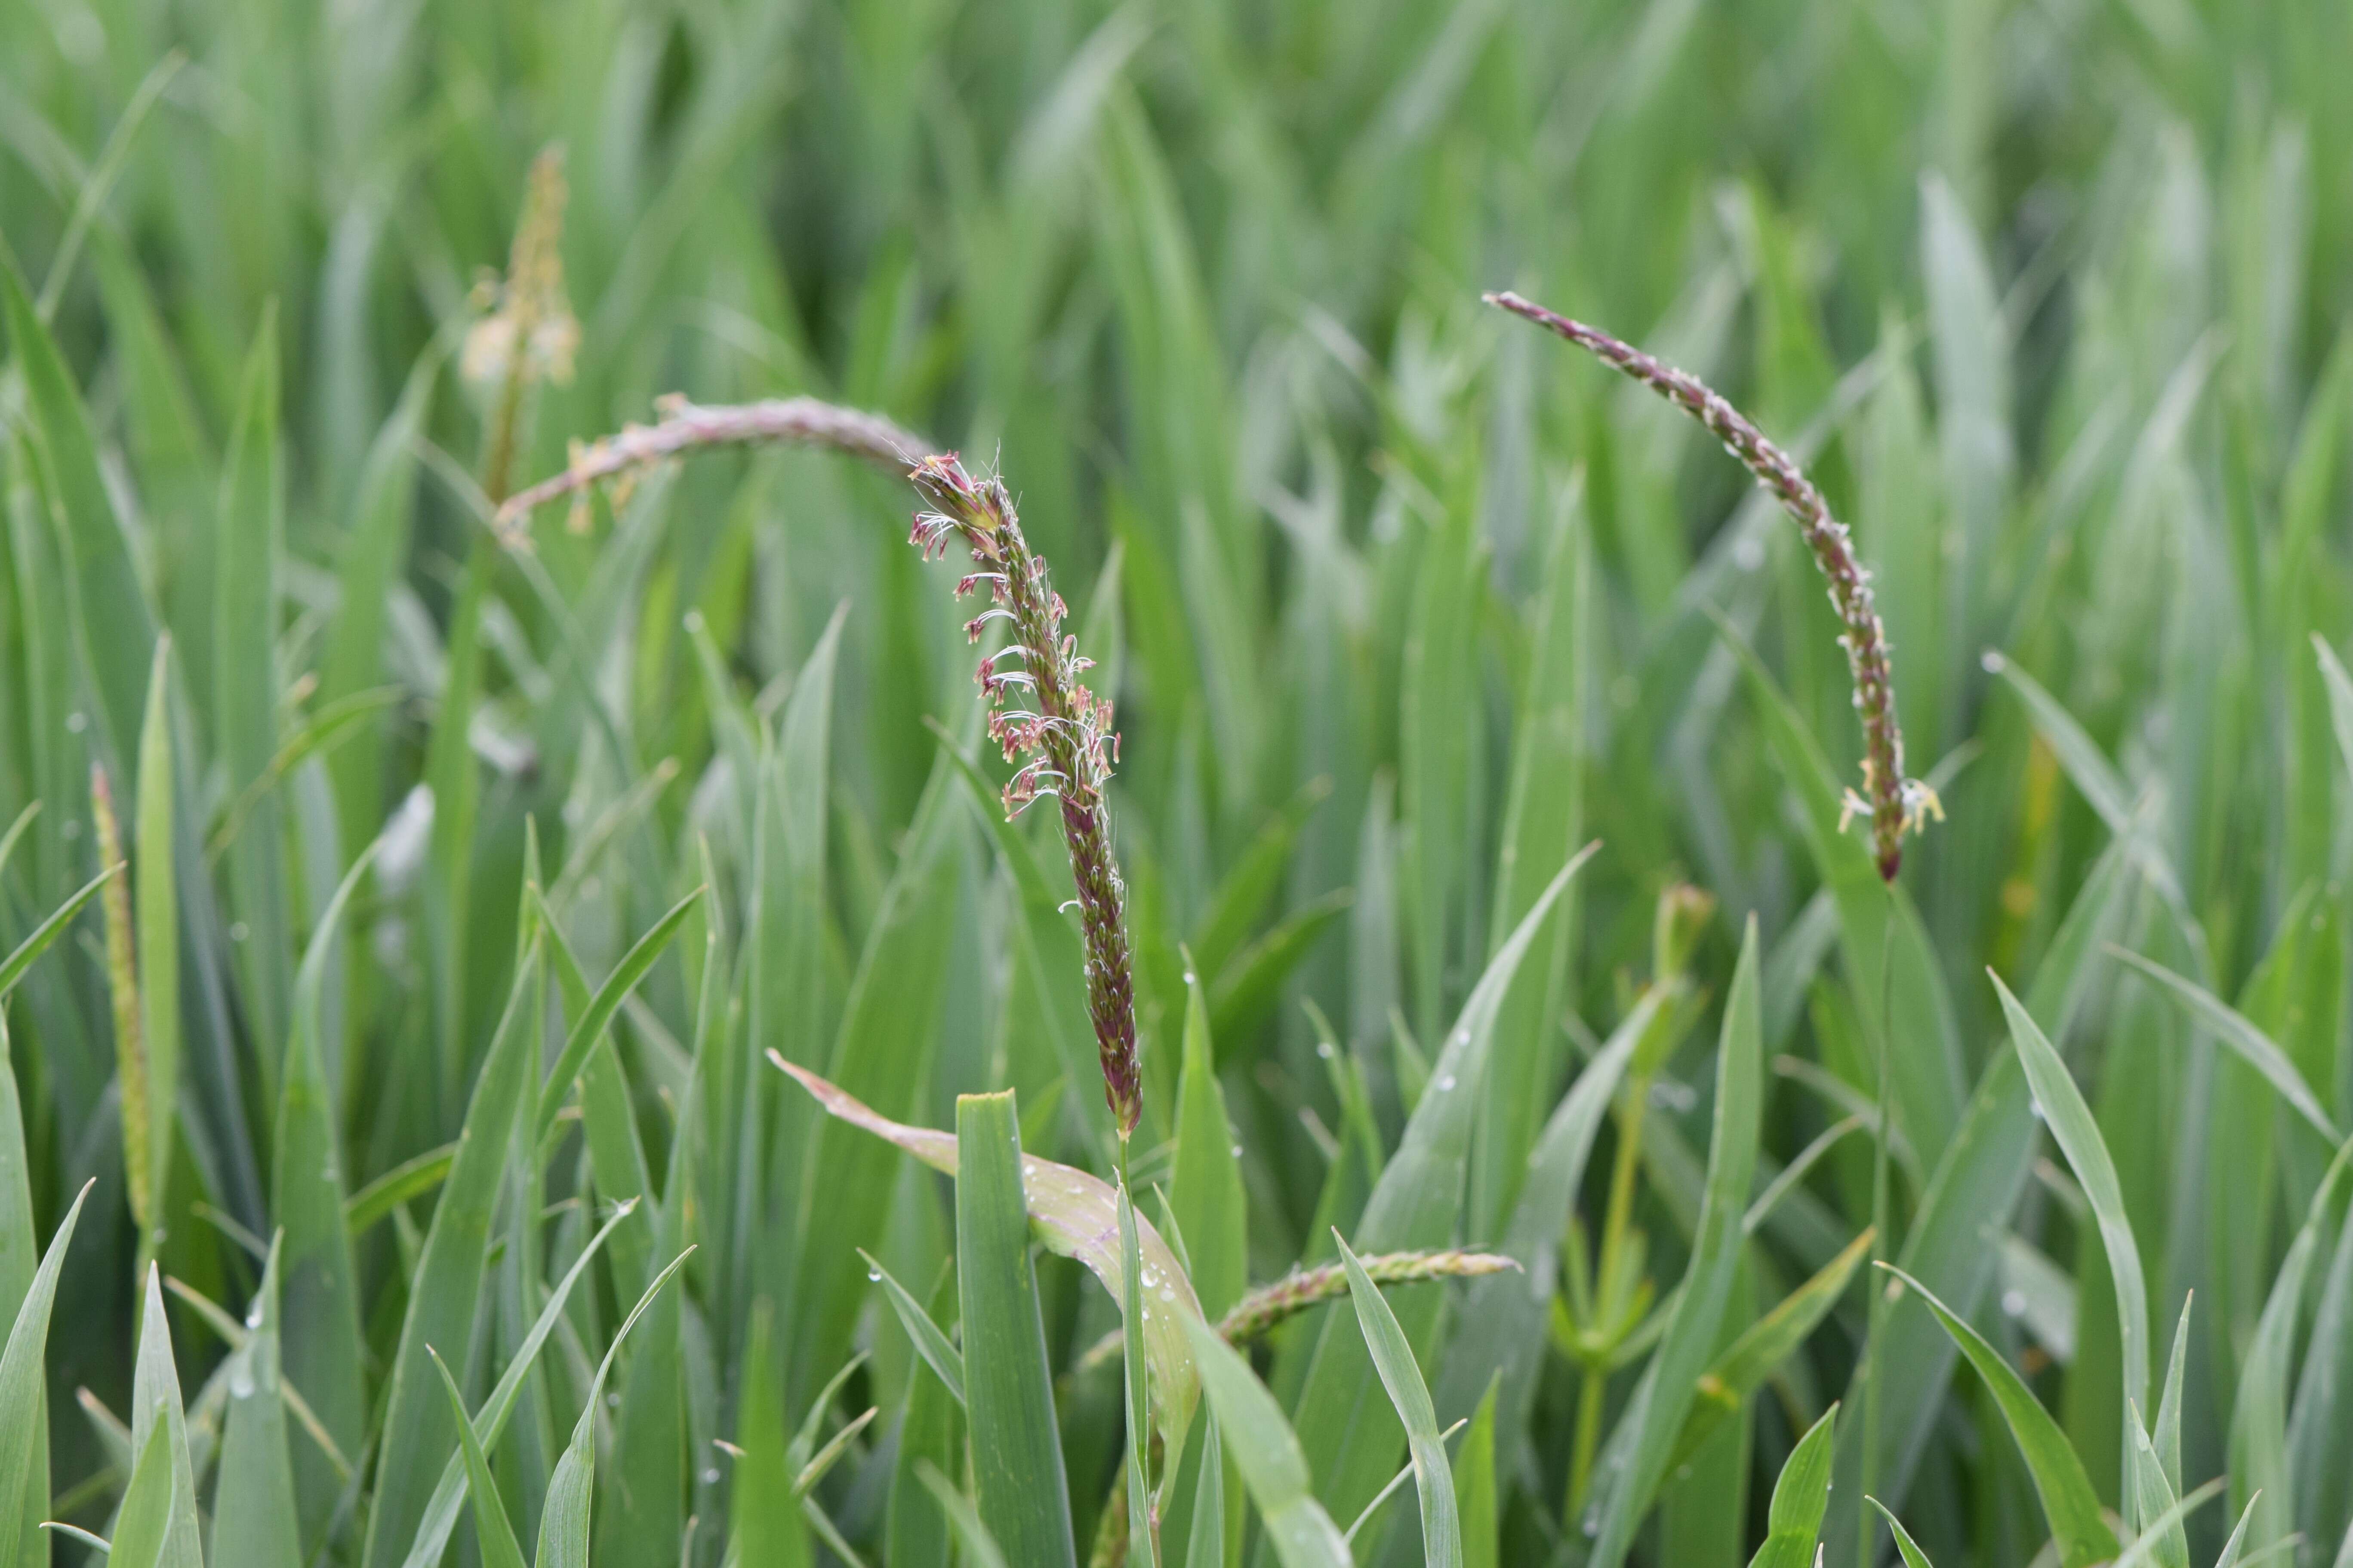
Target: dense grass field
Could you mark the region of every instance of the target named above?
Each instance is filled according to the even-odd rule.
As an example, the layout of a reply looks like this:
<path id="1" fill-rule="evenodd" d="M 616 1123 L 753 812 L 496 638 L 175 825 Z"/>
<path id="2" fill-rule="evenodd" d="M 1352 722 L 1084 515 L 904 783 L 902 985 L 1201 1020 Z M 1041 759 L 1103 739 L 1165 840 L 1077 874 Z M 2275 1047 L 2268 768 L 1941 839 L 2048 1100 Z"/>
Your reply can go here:
<path id="1" fill-rule="evenodd" d="M 1129 0 L 21 1 L 0 11 L 0 1563 L 263 1568 L 1489 1564 L 1914 1565 L 2353 1563 L 2353 1039 L 2346 872 L 2353 826 L 2353 9 L 2339 0 Z M 1871 571 L 1922 828 L 1882 882 L 1863 726 L 1809 536 L 1683 412 L 1481 296 L 1506 288 L 1617 333 L 1713 384 L 1805 467 Z M 531 482 L 595 473 L 549 506 L 499 508 Z"/>

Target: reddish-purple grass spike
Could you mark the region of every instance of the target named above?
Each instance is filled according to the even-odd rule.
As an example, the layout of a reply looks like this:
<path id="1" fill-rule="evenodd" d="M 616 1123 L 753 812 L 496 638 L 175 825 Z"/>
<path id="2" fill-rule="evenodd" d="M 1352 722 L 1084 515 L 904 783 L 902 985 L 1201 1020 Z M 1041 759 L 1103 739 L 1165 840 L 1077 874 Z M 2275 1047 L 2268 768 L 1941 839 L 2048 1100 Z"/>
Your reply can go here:
<path id="1" fill-rule="evenodd" d="M 970 550 L 976 571 L 958 584 L 960 594 L 986 586 L 994 607 L 966 626 L 975 638 L 987 619 L 1006 618 L 1011 626 L 1011 645 L 982 660 L 977 678 L 993 708 L 988 729 L 1008 762 L 1027 759 L 1006 787 L 1003 802 L 1009 815 L 1049 794 L 1057 797 L 1081 909 L 1089 1005 L 1109 1103 L 1123 1141 L 1133 1133 L 1141 1114 L 1141 1079 L 1134 1020 L 1131 952 L 1124 925 L 1124 887 L 1112 854 L 1106 795 L 1117 737 L 1110 731 L 1112 703 L 1092 694 L 1077 678 L 1092 664 L 1060 629 L 1067 609 L 1050 584 L 1044 561 L 1028 550 L 1009 491 L 998 478 L 974 479 L 953 453 L 922 458 L 908 476 L 932 510 L 916 516 L 910 541 L 929 556 L 959 541 Z M 1013 690 L 1027 692 L 1028 709 L 1006 709 L 1005 697 Z"/>
<path id="2" fill-rule="evenodd" d="M 1849 530 L 1833 517 L 1823 497 L 1793 460 L 1725 398 L 1697 379 L 1601 331 L 1507 291 L 1484 295 L 1485 301 L 1546 328 L 1657 393 L 1705 426 L 1781 503 L 1797 523 L 1828 584 L 1830 596 L 1844 627 L 1841 641 L 1847 654 L 1866 742 L 1862 771 L 1875 858 L 1882 879 L 1893 883 L 1900 868 L 1902 837 L 1927 813 L 1942 814 L 1931 792 L 1905 775 L 1903 741 L 1895 710 L 1887 639 L 1876 611 L 1868 572 L 1856 557 Z"/>

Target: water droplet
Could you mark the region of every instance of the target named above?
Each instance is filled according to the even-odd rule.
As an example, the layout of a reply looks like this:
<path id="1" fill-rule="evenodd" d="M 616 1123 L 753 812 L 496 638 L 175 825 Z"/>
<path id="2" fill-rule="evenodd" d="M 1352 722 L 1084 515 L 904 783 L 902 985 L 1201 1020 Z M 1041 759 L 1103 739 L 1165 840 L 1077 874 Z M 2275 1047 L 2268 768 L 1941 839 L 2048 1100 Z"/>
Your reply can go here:
<path id="1" fill-rule="evenodd" d="M 247 923 L 241 921 L 233 922 L 228 931 L 232 942 L 240 942 L 247 941 L 249 935 L 249 929 Z"/>
<path id="2" fill-rule="evenodd" d="M 1165 1302 L 1174 1302 L 1176 1296 L 1173 1289 L 1164 1288 L 1159 1292 L 1159 1299 Z"/>
<path id="3" fill-rule="evenodd" d="M 84 731 L 88 721 L 85 714 L 79 710 L 69 713 L 66 719 L 66 727 L 69 732 L 79 734 Z"/>
<path id="4" fill-rule="evenodd" d="M 867 1275 L 869 1281 L 872 1283 L 880 1283 L 883 1277 L 881 1271 L 876 1268 L 869 1268 Z"/>
<path id="5" fill-rule="evenodd" d="M 2016 1289 L 2005 1291 L 2001 1298 L 2001 1307 L 2005 1314 L 2012 1318 L 2021 1318 L 2026 1313 L 2028 1303 L 2024 1293 Z"/>
<path id="6" fill-rule="evenodd" d="M 1442 1075 L 1436 1080 L 1435 1088 L 1441 1092 L 1452 1090 L 1456 1086 L 1456 1077 L 1451 1073 Z"/>
<path id="7" fill-rule="evenodd" d="M 715 1485 L 721 1479 L 721 1474 L 717 1467 L 708 1467 L 702 1473 L 702 1481 L 706 1485 Z"/>
<path id="8" fill-rule="evenodd" d="M 240 1400 L 250 1398 L 256 1391 L 248 1363 L 240 1356 L 230 1379 L 229 1391 L 232 1397 Z"/>
<path id="9" fill-rule="evenodd" d="M 1316 1052 L 1319 1058 L 1329 1060 L 1336 1055 L 1333 1044 L 1329 1041 L 1320 1041 L 1316 1047 Z"/>
<path id="10" fill-rule="evenodd" d="M 609 1409 L 618 1409 L 621 1403 L 621 1396 L 618 1391 L 608 1391 L 605 1397 Z"/>
<path id="11" fill-rule="evenodd" d="M 1453 1043 L 1457 1045 L 1467 1045 L 1470 1040 L 1470 1031 L 1466 1028 L 1457 1030 L 1453 1037 Z"/>
<path id="12" fill-rule="evenodd" d="M 1236 1143 L 1231 1146 L 1231 1154 L 1238 1159 L 1241 1157 L 1243 1152 L 1242 1145 Z"/>

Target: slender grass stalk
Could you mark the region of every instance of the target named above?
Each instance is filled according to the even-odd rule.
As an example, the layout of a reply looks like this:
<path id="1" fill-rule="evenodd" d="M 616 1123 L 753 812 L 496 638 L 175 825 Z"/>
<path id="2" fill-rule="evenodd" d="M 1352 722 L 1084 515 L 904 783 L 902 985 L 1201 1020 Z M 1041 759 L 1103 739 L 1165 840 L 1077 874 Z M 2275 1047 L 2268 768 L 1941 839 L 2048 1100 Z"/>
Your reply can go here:
<path id="1" fill-rule="evenodd" d="M 1599 330 L 1506 291 L 1484 294 L 1484 301 L 1537 324 L 1587 351 L 1673 404 L 1708 428 L 1793 517 L 1829 585 L 1829 595 L 1845 629 L 1841 636 L 1854 687 L 1854 703 L 1864 729 L 1863 795 L 1849 795 L 1849 811 L 1868 817 L 1878 870 L 1891 883 L 1900 869 L 1902 839 L 1907 831 L 1919 832 L 1929 814 L 1942 819 L 1942 807 L 1926 784 L 1905 777 L 1903 740 L 1895 709 L 1888 641 L 1876 610 L 1868 571 L 1854 554 L 1851 534 L 1792 458 L 1720 395 L 1687 373 L 1666 363 Z"/>
<path id="2" fill-rule="evenodd" d="M 510 491 L 529 387 L 542 379 L 563 384 L 570 381 L 580 331 L 565 294 L 560 243 L 567 194 L 561 147 L 544 149 L 533 162 L 503 281 L 483 291 L 491 308 L 469 333 L 462 365 L 469 378 L 497 388 L 486 427 L 481 475 L 484 492 L 493 504 L 504 500 Z"/>

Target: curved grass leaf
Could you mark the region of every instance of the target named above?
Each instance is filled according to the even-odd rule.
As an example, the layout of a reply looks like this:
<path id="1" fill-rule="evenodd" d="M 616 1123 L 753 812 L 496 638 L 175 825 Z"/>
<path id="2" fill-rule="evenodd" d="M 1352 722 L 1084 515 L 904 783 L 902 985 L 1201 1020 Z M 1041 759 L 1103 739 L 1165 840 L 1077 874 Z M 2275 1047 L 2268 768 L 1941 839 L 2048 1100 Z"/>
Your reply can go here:
<path id="1" fill-rule="evenodd" d="M 1247 1287 L 1247 1205 L 1240 1169 L 1222 1090 L 1218 1081 L 1208 1008 L 1199 972 L 1188 966 L 1175 1156 L 1169 1201 L 1187 1247 L 1190 1277 L 1206 1314 L 1213 1319 L 1231 1306 Z"/>
<path id="2" fill-rule="evenodd" d="M 1933 1568 L 1930 1561 L 1920 1549 L 1896 1517 L 1874 1498 L 1865 1500 L 1884 1520 L 1894 1540 L 1905 1568 Z"/>
<path id="3" fill-rule="evenodd" d="M 445 1389 L 455 1417 L 471 1502 L 479 1550 L 485 1568 L 524 1568 L 522 1550 L 507 1515 L 498 1484 L 466 1411 L 463 1397 L 438 1351 L 428 1345 L 427 1352 Z"/>
<path id="4" fill-rule="evenodd" d="M 1750 1561 L 1749 1568 L 1811 1568 L 1831 1486 L 1834 1448 L 1832 1439 L 1839 1407 L 1834 1403 L 1802 1437 L 1785 1462 L 1775 1485 L 1769 1507 L 1767 1539 Z"/>
<path id="5" fill-rule="evenodd" d="M 548 1484 L 539 1526 L 534 1568 L 589 1568 L 595 1468 L 595 1436 L 606 1384 L 623 1342 L 652 1305 L 658 1294 L 679 1273 L 692 1254 L 691 1248 L 681 1252 L 651 1280 L 616 1332 L 589 1384 L 584 1407 Z"/>
<path id="6" fill-rule="evenodd" d="M 547 1301 L 474 1419 L 476 1438 L 487 1448 L 498 1443 L 522 1388 L 524 1379 L 566 1310 L 573 1290 L 614 1231 L 636 1211 L 636 1203 L 622 1203 L 593 1236 L 549 1295 Z M 467 1483 L 460 1452 L 452 1451 L 447 1459 L 402 1568 L 430 1568 L 440 1562 L 465 1499 Z"/>
<path id="7" fill-rule="evenodd" d="M 371 1566 L 393 1563 L 424 1525 L 438 1467 L 434 1458 L 458 1447 L 445 1401 L 432 1390 L 427 1346 L 470 1343 L 486 1263 L 486 1244 L 522 1099 L 528 1089 L 536 1045 L 523 1021 L 533 1010 L 525 1005 L 541 979 L 541 951 L 537 945 L 519 968 L 501 1021 L 485 1056 L 466 1117 L 458 1152 L 416 1265 L 385 1402 L 376 1488 L 363 1563 Z M 328 1212 L 334 1235 L 343 1237 L 340 1194 Z"/>
<path id="8" fill-rule="evenodd" d="M 1427 1387 L 1398 1319 L 1356 1255 L 1335 1230 L 1335 1240 L 1345 1267 L 1356 1315 L 1374 1363 L 1407 1432 L 1422 1522 L 1424 1562 L 1432 1568 L 1462 1568 L 1461 1522 L 1451 1468 Z"/>
<path id="9" fill-rule="evenodd" d="M 0 999 L 5 999 L 21 980 L 28 968 L 69 924 L 77 914 L 125 867 L 120 862 L 104 869 L 69 898 L 0 963 Z"/>
<path id="10" fill-rule="evenodd" d="M 1894 1265 L 1882 1265 L 1890 1274 L 1920 1297 L 1989 1387 L 2027 1464 L 2057 1543 L 2061 1568 L 2088 1568 L 2116 1557 L 2116 1538 L 2103 1518 L 2097 1498 L 2078 1458 L 2055 1423 L 2000 1352 L 1915 1279 Z"/>
<path id="11" fill-rule="evenodd" d="M 2111 945 L 2109 952 L 2158 984 L 2162 991 L 2197 1022 L 2203 1025 L 2271 1083 L 2292 1110 L 2334 1147 L 2343 1140 L 2304 1078 L 2284 1049 L 2257 1026 L 2199 984 L 2137 953 Z"/>
<path id="12" fill-rule="evenodd" d="M 0 1351 L 0 1543 L 39 1541 L 30 1533 L 46 1510 L 46 1499 L 31 1499 L 29 1482 L 37 1473 L 46 1479 L 47 1427 L 43 1410 L 46 1346 L 59 1271 L 93 1181 L 84 1184 L 55 1234 L 19 1304 L 4 1351 Z"/>
<path id="13" fill-rule="evenodd" d="M 1719 1044 L 1713 1130 L 1704 1195 L 1691 1258 L 1658 1346 L 1622 1421 L 1631 1443 L 1600 1507 L 1600 1522 L 1592 1561 L 1599 1568 L 1618 1568 L 1657 1491 L 1716 1342 L 1743 1247 L 1741 1226 L 1754 1179 L 1762 1099 L 1761 1017 L 1757 925 L 1753 916 L 1746 928 L 1737 968 L 1728 993 Z"/>
<path id="14" fill-rule="evenodd" d="M 1997 974 L 1993 976 L 2012 1038 L 2038 1105 L 2093 1208 L 2112 1277 L 2120 1327 L 2125 1404 L 2124 1484 L 2131 1496 L 2134 1436 L 2140 1423 L 2131 1412 L 2146 1401 L 2149 1375 L 2147 1305 L 2144 1273 L 2116 1170 L 2094 1119 L 2063 1061 L 2044 1033 Z"/>
<path id="15" fill-rule="evenodd" d="M 1200 1373 L 1204 1397 L 1262 1519 L 1267 1537 L 1284 1568 L 1348 1568 L 1353 1561 L 1345 1540 L 1313 1492 L 1307 1460 L 1279 1405 L 1240 1353 L 1223 1342 L 1207 1324 L 1187 1318 L 1184 1323 Z"/>
<path id="16" fill-rule="evenodd" d="M 1877 1233 L 1867 1227 L 1844 1250 L 1744 1331 L 1715 1360 L 1699 1380 L 1694 1402 L 1670 1458 L 1671 1470 L 1689 1462 L 1722 1423 L 1738 1413 L 1743 1404 L 1810 1335 L 1842 1295 L 1856 1268 L 1869 1256 Z"/>
<path id="17" fill-rule="evenodd" d="M 553 1069 L 540 1088 L 533 1132 L 534 1141 L 545 1138 L 596 1041 L 629 994 L 636 989 L 708 890 L 699 886 L 673 906 L 631 946 L 592 997 L 586 1011 L 574 1022 Z"/>
<path id="18" fill-rule="evenodd" d="M 916 1467 L 917 1477 L 937 1502 L 964 1549 L 964 1554 L 974 1568 L 1008 1568 L 1008 1561 L 990 1530 L 973 1505 L 930 1460 L 919 1460 Z"/>
<path id="19" fill-rule="evenodd" d="M 324 992 L 342 918 L 380 851 L 381 838 L 361 852 L 321 915 L 296 977 L 290 1032 L 280 1080 L 271 1188 L 284 1271 L 285 1328 L 280 1352 L 288 1380 L 304 1392 L 324 1429 L 343 1454 L 359 1453 L 369 1412 L 362 1376 L 363 1347 L 355 1270 L 344 1202 L 344 1163 L 332 1094 L 325 1073 Z M 346 1485 L 318 1455 L 306 1451 L 296 1459 L 295 1478 L 305 1538 L 323 1532 Z"/>
<path id="20" fill-rule="evenodd" d="M 164 1306 L 159 1268 L 151 1262 L 145 1275 L 134 1369 L 132 1434 L 132 1449 L 144 1456 L 155 1429 L 164 1432 L 164 1453 L 170 1476 L 171 1507 L 158 1562 L 162 1568 L 204 1568 L 188 1425 Z"/>
<path id="21" fill-rule="evenodd" d="M 961 1405 L 965 1401 L 963 1355 L 926 1311 L 876 1258 L 861 1249 L 860 1255 L 867 1263 L 871 1277 L 883 1287 L 886 1297 L 920 1354 Z"/>

